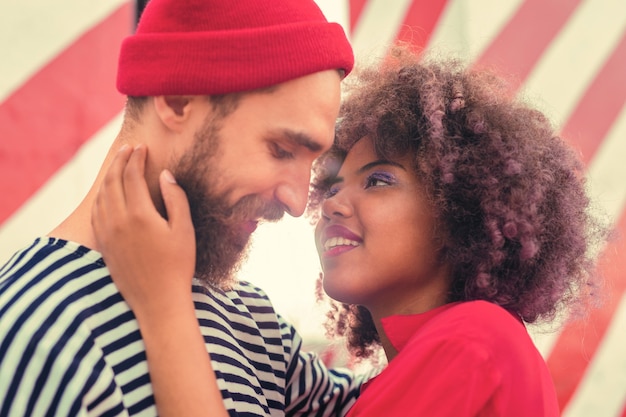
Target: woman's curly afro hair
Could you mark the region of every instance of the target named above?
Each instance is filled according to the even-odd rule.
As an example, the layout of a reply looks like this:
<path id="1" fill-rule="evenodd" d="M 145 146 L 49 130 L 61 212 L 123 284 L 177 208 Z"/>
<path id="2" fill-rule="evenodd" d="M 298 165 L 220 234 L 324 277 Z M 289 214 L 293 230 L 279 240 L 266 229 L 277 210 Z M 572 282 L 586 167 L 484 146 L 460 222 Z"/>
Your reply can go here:
<path id="1" fill-rule="evenodd" d="M 448 301 L 487 300 L 515 313 L 528 323 L 553 319 L 558 310 L 579 296 L 593 292 L 592 270 L 594 266 L 594 251 L 605 237 L 604 229 L 589 210 L 590 202 L 585 189 L 584 168 L 576 153 L 555 131 L 548 119 L 540 112 L 516 99 L 509 85 L 492 72 L 468 68 L 458 61 L 420 59 L 406 48 L 396 47 L 380 65 L 367 68 L 352 76 L 342 106 L 333 148 L 316 162 L 309 209 L 316 212 L 325 195 L 327 179 L 335 175 L 350 148 L 364 136 L 371 139 L 379 156 L 389 158 L 410 154 L 414 156 L 414 169 L 437 213 L 443 242 L 442 259 L 451 267 L 452 279 Z M 357 356 L 367 357 L 380 342 L 368 311 L 360 306 L 334 304 L 328 328 L 332 333 L 348 336 L 348 345 Z"/>

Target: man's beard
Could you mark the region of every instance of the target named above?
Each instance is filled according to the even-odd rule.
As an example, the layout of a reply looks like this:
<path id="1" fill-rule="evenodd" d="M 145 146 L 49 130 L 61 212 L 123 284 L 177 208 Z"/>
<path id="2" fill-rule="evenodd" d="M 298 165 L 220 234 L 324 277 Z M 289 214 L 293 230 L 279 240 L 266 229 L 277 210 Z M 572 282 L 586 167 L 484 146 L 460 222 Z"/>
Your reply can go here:
<path id="1" fill-rule="evenodd" d="M 196 240 L 196 265 L 195 270 L 196 278 L 213 287 L 227 289 L 232 284 L 235 274 L 246 259 L 248 254 L 250 235 L 242 227 L 244 222 L 263 218 L 269 221 L 279 220 L 284 215 L 284 210 L 280 204 L 274 201 L 267 202 L 254 195 L 245 196 L 232 206 L 228 205 L 225 195 L 218 194 L 211 185 L 219 183 L 221 178 L 215 168 L 219 158 L 219 127 L 215 120 L 207 120 L 203 129 L 196 133 L 194 144 L 180 159 L 174 169 L 174 174 L 177 182 L 185 191 L 189 202 Z"/>

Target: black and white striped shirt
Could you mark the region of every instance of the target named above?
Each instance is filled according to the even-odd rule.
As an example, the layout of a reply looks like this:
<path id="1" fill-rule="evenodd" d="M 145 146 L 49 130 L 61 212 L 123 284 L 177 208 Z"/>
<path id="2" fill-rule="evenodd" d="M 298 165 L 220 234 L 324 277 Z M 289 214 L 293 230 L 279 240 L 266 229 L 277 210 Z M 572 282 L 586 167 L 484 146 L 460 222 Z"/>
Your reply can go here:
<path id="1" fill-rule="evenodd" d="M 39 238 L 29 247 L 15 254 L 8 263 L 0 268 L 0 416 L 156 416 L 156 411 L 148 371 L 144 347 L 134 315 L 113 283 L 99 253 L 74 243 L 52 238 Z M 327 370 L 316 355 L 300 352 L 301 340 L 296 331 L 275 312 L 267 296 L 259 289 L 242 281 L 234 290 L 220 293 L 195 284 L 193 289 L 197 315 L 226 406 L 232 416 L 271 416 L 294 415 L 328 416 L 345 414 L 357 396 L 361 380 L 345 370 Z"/>

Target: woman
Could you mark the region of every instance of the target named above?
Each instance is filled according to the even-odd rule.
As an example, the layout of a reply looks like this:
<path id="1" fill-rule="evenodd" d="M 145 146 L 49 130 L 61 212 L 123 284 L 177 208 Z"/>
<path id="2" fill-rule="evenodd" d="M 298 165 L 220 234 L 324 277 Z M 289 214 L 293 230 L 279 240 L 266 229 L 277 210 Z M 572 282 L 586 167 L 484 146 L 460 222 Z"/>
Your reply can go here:
<path id="1" fill-rule="evenodd" d="M 470 71 L 455 62 L 419 63 L 410 55 L 401 52 L 379 68 L 363 72 L 343 106 L 334 149 L 318 165 L 318 177 L 311 205 L 322 209 L 315 236 L 324 272 L 323 288 L 330 297 L 343 303 L 333 312 L 336 333 L 347 336 L 349 345 L 357 356 L 367 356 L 378 346 L 382 346 L 390 365 L 363 392 L 349 415 L 424 415 L 557 416 L 559 412 L 552 381 L 545 364 L 528 335 L 524 324 L 553 318 L 561 306 L 592 289 L 590 243 L 603 235 L 589 215 L 580 162 L 540 113 L 512 99 L 505 83 L 486 72 Z"/>
<path id="2" fill-rule="evenodd" d="M 525 323 L 552 320 L 563 307 L 583 307 L 593 292 L 593 249 L 603 242 L 604 228 L 590 215 L 581 162 L 540 113 L 515 99 L 505 83 L 488 72 L 470 70 L 457 63 L 423 61 L 399 47 L 379 66 L 362 71 L 347 92 L 333 149 L 317 162 L 310 207 L 318 216 L 316 240 L 323 271 L 323 289 L 335 301 L 329 329 L 346 337 L 354 355 L 365 358 L 382 347 L 389 363 L 382 373 L 367 384 L 349 416 L 559 416 L 558 404 L 548 369 L 525 329 Z M 123 249 L 104 246 L 104 256 L 116 282 L 139 317 L 152 317 L 140 322 L 147 346 L 152 378 L 156 385 L 168 380 L 167 360 L 192 363 L 191 355 L 167 351 L 150 340 L 172 341 L 171 331 L 195 324 L 188 314 L 172 319 L 167 331 L 153 323 L 168 319 L 159 304 L 173 305 L 157 286 L 166 285 L 183 298 L 191 277 L 172 279 L 179 264 L 159 255 L 158 264 L 177 265 L 171 272 L 148 271 L 125 257 Z M 158 407 L 175 411 L 174 393 L 183 387 L 173 385 L 166 394 L 155 389 Z M 207 361 L 199 338 L 189 337 L 176 347 L 196 346 L 194 359 Z M 194 379 L 210 384 L 214 377 L 205 365 L 202 371 L 188 367 Z M 164 198 L 175 189 L 164 181 Z M 108 230 L 98 230 L 105 242 Z M 157 249 L 145 247 L 147 255 Z"/>

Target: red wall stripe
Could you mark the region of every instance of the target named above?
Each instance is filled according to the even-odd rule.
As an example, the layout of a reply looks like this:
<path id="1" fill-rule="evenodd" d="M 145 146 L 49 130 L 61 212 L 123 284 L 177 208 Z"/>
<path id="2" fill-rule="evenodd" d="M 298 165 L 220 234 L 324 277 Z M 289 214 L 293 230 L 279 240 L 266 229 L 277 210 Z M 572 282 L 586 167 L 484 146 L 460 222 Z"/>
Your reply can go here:
<path id="1" fill-rule="evenodd" d="M 607 248 L 606 257 L 602 260 L 607 264 L 601 272 L 606 283 L 607 300 L 601 309 L 591 311 L 591 315 L 583 321 L 577 321 L 567 324 L 548 358 L 548 365 L 554 379 L 561 409 L 567 406 L 583 377 L 589 362 L 605 334 L 611 319 L 626 288 L 626 260 L 617 258 L 616 253 L 626 253 L 626 210 L 621 217 L 617 232 L 620 240 Z M 619 114 L 626 101 L 626 84 L 622 81 L 626 68 L 626 34 L 599 72 L 565 125 L 563 135 L 581 150 L 583 159 L 586 163 L 590 162 Z"/>
<path id="2" fill-rule="evenodd" d="M 532 69 L 550 43 L 567 21 L 580 2 L 580 0 L 564 0 L 556 1 L 534 0 L 526 0 L 489 47 L 483 53 L 477 62 L 482 65 L 496 66 L 500 71 L 516 76 L 522 80 L 526 79 Z"/>
<path id="3" fill-rule="evenodd" d="M 583 97 L 579 102 L 563 129 L 563 136 L 574 143 L 580 150 L 584 159 L 588 163 L 592 158 L 604 138 L 619 115 L 626 101 L 626 83 L 625 79 L 626 73 L 626 32 L 615 50 L 599 72 Z"/>
<path id="4" fill-rule="evenodd" d="M 83 35 L 0 104 L 0 193 L 2 200 L 0 207 L 0 223 L 2 223 L 42 186 L 58 169 L 70 160 L 84 143 L 123 108 L 124 98 L 115 88 L 116 69 L 119 45 L 132 28 L 133 11 L 129 1 Z"/>
<path id="5" fill-rule="evenodd" d="M 403 24 L 400 29 L 397 39 L 406 42 L 410 42 L 420 50 L 425 48 L 432 35 L 442 13 L 447 3 L 447 0 L 414 0 L 406 14 Z"/>
<path id="6" fill-rule="evenodd" d="M 584 376 L 585 372 L 599 345 L 604 337 L 622 296 L 626 291 L 626 259 L 619 255 L 626 253 L 626 213 L 623 213 L 618 224 L 618 238 L 607 246 L 603 262 L 600 268 L 600 275 L 605 282 L 602 295 L 603 303 L 600 308 L 592 309 L 588 317 L 568 323 L 563 329 L 547 361 L 548 366 L 554 380 L 561 411 L 566 407 Z"/>
<path id="7" fill-rule="evenodd" d="M 521 86 L 558 32 L 567 21 L 581 1 L 569 0 L 557 2 L 544 2 L 540 0 L 527 0 L 495 40 L 477 61 L 477 65 L 495 66 L 501 71 L 515 76 Z M 610 286 L 608 299 L 601 309 L 591 311 L 589 317 L 584 321 L 573 322 L 566 325 L 547 361 L 556 386 L 559 402 L 562 410 L 567 406 L 586 370 L 590 359 L 604 336 L 621 296 L 626 289 L 626 261 L 620 261 L 618 265 L 613 264 L 610 269 L 601 271 Z M 619 81 L 625 71 L 624 45 L 623 41 L 598 74 L 564 130 L 573 144 L 583 150 L 584 162 L 589 162 L 616 118 L 624 103 L 626 86 Z M 606 253 L 624 253 L 626 246 L 622 241 L 620 247 L 611 246 Z M 621 235 L 626 236 L 626 214 L 623 214 L 619 227 Z M 590 114 L 585 114 L 591 107 L 596 110 Z M 571 132 L 582 133 L 572 137 Z M 611 96 L 610 103 L 606 100 L 607 95 Z"/>
<path id="8" fill-rule="evenodd" d="M 363 10 L 368 0 L 349 0 L 349 19 L 350 19 L 349 23 L 350 27 L 349 30 L 352 35 L 356 26 L 357 25 Z"/>

